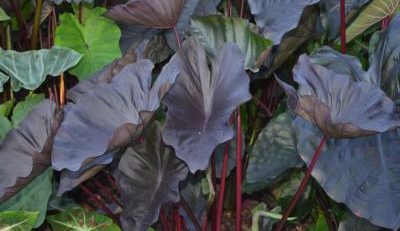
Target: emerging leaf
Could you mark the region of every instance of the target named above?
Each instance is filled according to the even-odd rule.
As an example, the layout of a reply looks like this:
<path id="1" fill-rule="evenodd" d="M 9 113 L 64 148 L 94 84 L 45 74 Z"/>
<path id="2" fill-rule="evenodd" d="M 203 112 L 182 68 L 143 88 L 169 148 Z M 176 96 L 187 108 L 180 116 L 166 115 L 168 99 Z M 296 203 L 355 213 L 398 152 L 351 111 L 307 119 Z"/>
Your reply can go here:
<path id="1" fill-rule="evenodd" d="M 191 32 L 197 37 L 204 47 L 207 52 L 211 57 L 215 57 L 217 51 L 221 49 L 226 42 L 232 42 L 237 44 L 245 56 L 245 68 L 257 72 L 259 67 L 265 59 L 268 52 L 267 48 L 268 48 L 272 45 L 271 41 L 266 39 L 252 31 L 253 25 L 246 20 L 238 18 L 225 17 L 221 16 L 209 16 L 207 17 L 194 17 L 192 20 L 192 27 Z"/>
<path id="2" fill-rule="evenodd" d="M 75 104 L 68 104 L 66 107 L 66 117 L 59 130 L 55 138 L 52 160 L 53 168 L 57 170 L 67 169 L 75 171 L 81 168 L 85 161 L 89 161 L 106 153 L 128 145 L 138 137 L 156 109 L 159 107 L 159 103 L 169 88 L 174 82 L 176 77 L 179 73 L 179 60 L 174 56 L 169 63 L 163 69 L 152 88 L 151 87 L 153 64 L 148 60 L 140 60 L 136 63 L 127 65 L 112 79 L 111 83 L 104 85 L 100 85 L 82 96 Z"/>
<path id="3" fill-rule="evenodd" d="M 179 17 L 185 3 L 185 0 L 129 0 L 126 4 L 122 4 L 115 6 L 109 10 L 106 14 L 106 16 L 114 20 L 125 23 L 141 25 L 152 28 L 165 28 L 163 29 L 171 28 L 175 25 Z"/>
<path id="4" fill-rule="evenodd" d="M 82 25 L 79 21 L 76 16 L 70 13 L 65 13 L 60 16 L 60 24 L 56 30 L 55 43 L 56 45 L 70 48 L 84 55 L 84 56 L 77 66 L 70 70 L 69 72 L 78 77 L 80 81 L 86 79 L 91 75 L 102 69 L 104 65 L 108 64 L 117 58 L 121 57 L 121 53 L 118 44 L 121 34 L 118 26 L 112 21 L 100 15 L 107 11 L 103 8 L 98 7 L 91 10 L 84 7 L 82 12 L 85 16 L 82 20 Z"/>
<path id="5" fill-rule="evenodd" d="M 400 3 L 400 0 L 373 0 L 360 14 L 352 23 L 346 30 L 346 42 L 349 42 L 362 33 L 367 29 L 376 23 L 382 20 L 388 16 L 393 15 Z"/>
<path id="6" fill-rule="evenodd" d="M 257 24 L 263 31 L 265 37 L 271 39 L 274 44 L 279 44 L 281 40 L 285 33 L 297 27 L 304 8 L 309 5 L 311 5 L 319 2 L 321 0 L 249 0 L 249 5 L 252 13 L 255 17 Z"/>
<path id="7" fill-rule="evenodd" d="M 396 230 L 400 227 L 400 220 L 398 219 L 400 215 L 400 172 L 398 171 L 400 160 L 400 148 L 399 144 L 400 134 L 400 130 L 398 129 L 371 136 L 348 139 L 329 139 L 312 173 L 313 177 L 317 180 L 331 198 L 340 203 L 345 203 L 348 208 L 357 215 L 367 219 L 371 222 L 377 225 Z M 302 158 L 306 163 L 310 163 L 312 156 L 318 145 L 322 132 L 308 122 L 298 116 L 293 123 L 298 141 L 297 148 Z"/>
<path id="8" fill-rule="evenodd" d="M 11 78 L 12 87 L 14 91 L 19 91 L 21 87 L 31 90 L 34 90 L 40 86 L 44 81 L 47 75 L 58 76 L 65 71 L 74 66 L 75 66 L 83 56 L 70 49 L 62 47 L 52 47 L 50 50 L 46 49 L 23 52 L 17 52 L 12 50 L 0 51 L 0 71 L 3 71 L 7 75 L 0 74 L 0 82 L 3 82 L 1 76 L 7 76 Z"/>
<path id="9" fill-rule="evenodd" d="M 51 101 L 46 100 L 33 109 L 21 123 L 17 129 L 11 131 L 0 145 L 0 175 L 0 203 L 17 193 L 36 177 L 48 168 L 50 161 L 50 155 L 52 147 L 52 140 L 62 118 L 62 114 Z"/>
<path id="10" fill-rule="evenodd" d="M 363 136 L 374 134 L 379 132 L 383 132 L 395 126 L 400 126 L 400 121 L 394 112 L 394 104 L 379 87 L 365 82 L 353 82 L 349 76 L 338 74 L 322 66 L 311 63 L 308 56 L 302 55 L 293 70 L 294 79 L 299 85 L 299 90 L 297 91 L 292 87 L 278 80 L 289 96 L 288 102 L 288 106 L 292 109 L 299 115 L 318 126 L 324 133 L 330 137 L 337 138 L 345 138 Z"/>
<path id="11" fill-rule="evenodd" d="M 121 222 L 124 229 L 129 230 L 145 231 L 150 225 L 157 221 L 161 206 L 165 203 L 175 203 L 179 201 L 180 197 L 178 183 L 186 178 L 188 171 L 184 163 L 175 156 L 172 149 L 167 147 L 162 144 L 161 135 L 161 125 L 156 122 L 150 127 L 144 143 L 136 148 L 128 148 L 125 154 L 122 156 L 116 176 L 117 182 L 122 195 L 122 201 L 124 205 L 124 211 L 121 217 Z"/>
<path id="12" fill-rule="evenodd" d="M 173 146 L 178 157 L 185 161 L 192 173 L 200 169 L 204 170 L 208 164 L 209 158 L 216 145 L 225 142 L 233 137 L 232 127 L 229 123 L 229 119 L 234 109 L 251 98 L 249 90 L 249 78 L 246 73 L 244 67 L 244 58 L 239 48 L 234 44 L 226 44 L 212 62 L 210 68 L 208 65 L 206 55 L 204 50 L 198 41 L 194 39 L 190 39 L 185 41 L 182 48 L 178 54 L 178 58 L 181 60 L 182 68 L 180 75 L 175 85 L 167 95 L 164 101 L 168 108 L 166 122 L 163 131 L 163 139 L 166 144 Z"/>

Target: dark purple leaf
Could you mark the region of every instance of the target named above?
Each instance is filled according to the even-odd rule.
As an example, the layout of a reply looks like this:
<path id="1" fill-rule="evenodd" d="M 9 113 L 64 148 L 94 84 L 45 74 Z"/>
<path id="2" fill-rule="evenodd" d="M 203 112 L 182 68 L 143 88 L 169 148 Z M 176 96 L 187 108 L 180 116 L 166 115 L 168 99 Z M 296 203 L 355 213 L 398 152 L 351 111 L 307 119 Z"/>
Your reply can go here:
<path id="1" fill-rule="evenodd" d="M 148 60 L 140 60 L 136 63 L 125 66 L 112 80 L 110 84 L 104 85 L 100 85 L 84 95 L 74 104 L 68 104 L 66 107 L 66 116 L 55 138 L 52 159 L 53 168 L 57 170 L 68 169 L 76 172 L 86 160 L 98 157 L 106 153 L 128 145 L 140 135 L 144 126 L 150 119 L 153 113 L 159 106 L 159 101 L 165 94 L 169 88 L 174 82 L 176 77 L 179 73 L 179 60 L 174 56 L 169 63 L 165 66 L 151 89 L 151 73 L 154 65 Z"/>
<path id="2" fill-rule="evenodd" d="M 185 0 L 131 0 L 125 4 L 121 4 L 113 7 L 106 13 L 106 16 L 114 20 L 125 23 L 141 25 L 152 28 L 172 28 L 176 23 L 179 17 L 185 3 Z"/>
<path id="3" fill-rule="evenodd" d="M 54 135 L 62 119 L 62 112 L 56 108 L 55 104 L 48 100 L 45 100 L 33 109 L 20 124 L 17 129 L 10 131 L 0 146 L 0 202 L 4 201 L 17 193 L 50 166 L 50 157 Z"/>
<path id="4" fill-rule="evenodd" d="M 167 147 L 162 144 L 161 135 L 161 126 L 156 121 L 148 130 L 144 143 L 136 148 L 128 148 L 124 155 L 122 156 L 116 176 L 117 182 L 122 195 L 122 201 L 124 205 L 124 211 L 121 217 L 121 224 L 125 230 L 133 230 L 144 231 L 152 224 L 157 221 L 161 206 L 165 203 L 175 203 L 179 201 L 180 197 L 178 183 L 186 178 L 188 171 L 186 165 L 174 155 L 172 148 Z"/>
<path id="5" fill-rule="evenodd" d="M 330 137 L 337 138 L 344 138 L 364 136 L 386 131 L 393 127 L 400 126 L 400 120 L 394 112 L 394 104 L 379 87 L 365 82 L 353 82 L 350 76 L 338 74 L 322 66 L 316 64 L 312 64 L 308 56 L 302 55 L 293 70 L 294 80 L 299 84 L 299 88 L 297 92 L 294 88 L 278 80 L 289 96 L 288 102 L 288 106 L 292 109 L 299 115 L 318 126 L 324 133 Z"/>
<path id="6" fill-rule="evenodd" d="M 182 67 L 180 75 L 176 83 L 167 95 L 164 101 L 168 108 L 166 121 L 163 132 L 163 138 L 165 143 L 174 147 L 177 156 L 185 161 L 188 165 L 191 172 L 207 168 L 209 158 L 216 145 L 225 142 L 233 137 L 233 132 L 232 127 L 229 123 L 229 119 L 234 109 L 251 98 L 249 91 L 249 78 L 245 72 L 243 55 L 240 50 L 235 44 L 229 43 L 225 45 L 212 62 L 209 68 L 204 49 L 197 40 L 189 39 L 184 44 L 178 55 Z"/>

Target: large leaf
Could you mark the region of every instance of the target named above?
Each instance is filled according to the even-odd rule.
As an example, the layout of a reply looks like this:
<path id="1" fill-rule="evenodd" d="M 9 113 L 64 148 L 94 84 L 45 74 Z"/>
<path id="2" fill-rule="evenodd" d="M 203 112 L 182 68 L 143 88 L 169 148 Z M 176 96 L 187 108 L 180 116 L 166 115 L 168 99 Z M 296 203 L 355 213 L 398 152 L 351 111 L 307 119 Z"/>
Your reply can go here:
<path id="1" fill-rule="evenodd" d="M 18 210 L 33 211 L 37 211 L 37 219 L 35 219 L 34 226 L 36 228 L 40 226 L 44 222 L 46 215 L 47 211 L 47 207 L 48 201 L 52 193 L 52 182 L 53 172 L 51 168 L 49 168 L 41 174 L 32 181 L 29 185 L 24 188 L 17 194 L 5 202 L 0 204 L 0 211 L 9 210 Z"/>
<path id="2" fill-rule="evenodd" d="M 13 111 L 12 120 L 12 124 L 15 129 L 20 123 L 33 108 L 37 105 L 44 100 L 45 97 L 44 94 L 31 94 L 26 97 L 24 101 L 19 102 L 15 107 Z"/>
<path id="3" fill-rule="evenodd" d="M 319 2 L 319 0 L 249 0 L 249 5 L 252 13 L 255 17 L 257 24 L 263 31 L 265 37 L 271 39 L 274 44 L 279 44 L 281 40 L 285 33 L 297 27 L 304 8 L 309 5 L 311 5 Z"/>
<path id="4" fill-rule="evenodd" d="M 118 225 L 114 223 L 112 219 L 106 216 L 96 212 L 87 212 L 82 209 L 72 209 L 70 210 L 64 211 L 54 215 L 48 216 L 47 220 L 50 224 L 53 230 L 62 231 L 119 231 L 121 230 Z"/>
<path id="5" fill-rule="evenodd" d="M 176 23 L 179 17 L 185 3 L 185 0 L 129 0 L 126 4 L 122 4 L 115 6 L 109 10 L 106 14 L 106 16 L 114 20 L 125 23 L 141 25 L 148 27 L 155 28 L 172 28 Z M 158 17 L 154 17 L 155 14 Z"/>
<path id="6" fill-rule="evenodd" d="M 191 172 L 206 168 L 211 154 L 217 145 L 231 139 L 233 135 L 232 127 L 229 123 L 229 119 L 234 109 L 251 98 L 249 91 L 249 78 L 246 73 L 244 67 L 244 58 L 239 48 L 233 44 L 226 44 L 211 64 L 211 70 L 208 65 L 205 52 L 198 41 L 194 39 L 190 39 L 185 41 L 182 48 L 178 54 L 182 64 L 180 76 L 174 86 L 167 95 L 164 101 L 168 108 L 166 121 L 163 132 L 163 139 L 166 144 L 173 146 L 178 157 L 185 161 L 188 165 Z"/>
<path id="7" fill-rule="evenodd" d="M 400 136 L 400 131 L 398 129 L 367 137 L 348 139 L 329 139 L 312 173 L 313 177 L 318 181 L 328 195 L 336 201 L 345 203 L 356 215 L 368 219 L 374 224 L 396 230 L 400 227 L 400 185 L 400 172 L 398 172 L 400 160 L 400 148 L 399 144 Z M 320 139 L 323 135 L 320 130 L 298 116 L 293 123 L 298 141 L 297 148 L 302 158 L 305 162 L 310 163 L 312 156 L 318 145 Z"/>
<path id="8" fill-rule="evenodd" d="M 184 163 L 180 160 L 176 158 L 172 149 L 163 145 L 161 137 L 161 125 L 155 121 L 149 129 L 143 144 L 136 148 L 128 148 L 126 152 L 122 157 L 116 175 L 117 182 L 122 195 L 122 201 L 124 205 L 124 211 L 121 217 L 121 224 L 125 230 L 135 230 L 140 231 L 145 230 L 158 219 L 160 208 L 165 203 L 175 203 L 179 201 L 180 197 L 178 183 L 186 178 L 188 171 Z"/>
<path id="9" fill-rule="evenodd" d="M 21 87 L 31 90 L 34 90 L 40 86 L 44 81 L 47 75 L 58 76 L 65 71 L 74 66 L 78 63 L 82 56 L 70 49 L 62 47 L 53 47 L 50 49 L 35 50 L 24 52 L 19 52 L 11 50 L 1 51 L 0 62 L 0 70 L 2 71 L 11 78 L 12 87 L 15 91 L 19 91 Z"/>
<path id="10" fill-rule="evenodd" d="M 70 70 L 69 72 L 78 77 L 81 81 L 87 78 L 92 74 L 102 69 L 104 65 L 110 63 L 115 59 L 120 57 L 121 53 L 118 44 L 121 34 L 121 33 L 118 27 L 113 21 L 101 16 L 106 10 L 103 8 L 98 7 L 90 10 L 90 9 L 84 7 L 83 12 L 84 16 L 81 24 L 75 15 L 69 13 L 65 13 L 60 16 L 60 25 L 57 27 L 55 41 L 56 45 L 67 47 L 72 49 L 84 55 L 84 56 L 77 66 Z"/>
<path id="11" fill-rule="evenodd" d="M 216 52 L 227 42 L 233 42 L 237 44 L 245 56 L 245 67 L 254 71 L 258 71 L 258 68 L 261 64 L 267 53 L 267 49 L 272 45 L 271 41 L 266 39 L 251 30 L 255 27 L 246 20 L 237 18 L 218 16 L 210 16 L 206 17 L 194 17 L 192 20 L 192 26 L 191 33 L 197 37 L 211 57 L 215 57 L 217 56 Z"/>
<path id="12" fill-rule="evenodd" d="M 179 60 L 173 57 L 169 64 L 165 66 L 151 89 L 151 84 L 152 78 L 151 73 L 154 65 L 148 60 L 140 60 L 136 63 L 125 66 L 112 80 L 110 84 L 99 86 L 80 97 L 76 104 L 68 104 L 66 107 L 66 116 L 55 138 L 52 159 L 53 168 L 57 170 L 68 169 L 73 171 L 77 171 L 85 161 L 97 157 L 114 150 L 128 145 L 138 137 L 154 111 L 159 107 L 159 101 L 165 94 L 169 88 L 174 82 L 176 77 L 179 73 Z"/>
<path id="13" fill-rule="evenodd" d="M 57 129 L 62 118 L 62 114 L 51 101 L 46 100 L 34 108 L 26 117 L 15 130 L 10 131 L 0 146 L 0 176 L 0 203 L 17 193 L 37 176 L 47 169 L 50 163 L 50 156 L 54 134 Z"/>
<path id="14" fill-rule="evenodd" d="M 368 80 L 373 83 L 381 87 L 392 100 L 394 100 L 397 106 L 397 111 L 400 112 L 400 14 L 393 19 L 388 27 L 381 35 L 376 50 L 374 54 L 372 54 L 370 67 L 368 71 Z"/>
<path id="15" fill-rule="evenodd" d="M 244 189 L 246 193 L 251 193 L 255 191 L 261 190 L 270 185 L 284 172 L 292 168 L 298 168 L 304 165 L 299 157 L 296 148 L 296 140 L 294 132 L 291 126 L 291 122 L 295 116 L 292 113 L 286 112 L 271 120 L 268 124 L 267 127 L 262 130 L 257 139 L 254 146 L 249 154 L 248 166 L 246 172 L 245 185 Z"/>
<path id="16" fill-rule="evenodd" d="M 400 3 L 400 0 L 373 0 L 360 14 L 352 23 L 346 30 L 346 42 L 349 42 L 362 33 L 367 29 L 376 23 L 380 21 L 388 16 L 395 14 L 396 9 Z"/>
<path id="17" fill-rule="evenodd" d="M 336 39 L 340 32 L 340 1 L 334 0 L 320 0 L 321 15 L 321 19 L 327 35 L 329 39 Z M 371 0 L 345 0 L 345 6 L 346 22 L 348 22 L 355 14 L 362 7 Z"/>
<path id="18" fill-rule="evenodd" d="M 0 230 L 3 231 L 21 231 L 32 230 L 36 220 L 38 214 L 37 212 L 19 211 L 4 211 L 0 212 Z"/>
<path id="19" fill-rule="evenodd" d="M 330 137 L 337 138 L 346 138 L 370 135 L 379 132 L 383 132 L 395 126 L 400 126 L 400 120 L 394 112 L 394 104 L 379 87 L 366 82 L 353 82 L 350 76 L 338 74 L 322 66 L 310 63 L 310 59 L 307 55 L 302 55 L 293 70 L 294 80 L 299 84 L 299 88 L 297 92 L 294 88 L 280 81 L 281 85 L 289 96 L 288 102 L 288 106 L 292 109 L 299 115 L 318 126 L 324 133 Z"/>

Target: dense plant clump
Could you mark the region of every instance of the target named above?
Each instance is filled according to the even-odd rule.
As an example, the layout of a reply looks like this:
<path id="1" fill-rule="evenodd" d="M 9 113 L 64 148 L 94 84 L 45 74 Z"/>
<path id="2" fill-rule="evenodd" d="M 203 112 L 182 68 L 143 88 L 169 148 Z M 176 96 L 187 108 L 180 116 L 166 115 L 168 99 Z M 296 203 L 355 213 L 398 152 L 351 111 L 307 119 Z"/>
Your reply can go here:
<path id="1" fill-rule="evenodd" d="M 399 230 L 400 221 L 400 0 L 109 0 L 1 0 L 0 8 L 0 230 L 95 230 L 114 231 L 253 230 Z"/>

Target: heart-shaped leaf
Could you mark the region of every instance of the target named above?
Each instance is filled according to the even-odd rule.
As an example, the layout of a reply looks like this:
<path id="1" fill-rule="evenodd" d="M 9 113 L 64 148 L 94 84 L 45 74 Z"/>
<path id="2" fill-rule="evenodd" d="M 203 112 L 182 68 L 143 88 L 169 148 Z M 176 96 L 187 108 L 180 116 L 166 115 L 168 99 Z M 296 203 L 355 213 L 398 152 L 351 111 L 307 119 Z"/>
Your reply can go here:
<path id="1" fill-rule="evenodd" d="M 50 163 L 50 155 L 54 134 L 57 129 L 62 118 L 62 114 L 51 101 L 46 100 L 34 108 L 26 117 L 15 130 L 10 131 L 0 146 L 0 176 L 0 202 L 5 200 L 17 193 L 37 176 L 47 169 Z"/>
<path id="2" fill-rule="evenodd" d="M 299 84 L 299 88 L 297 92 L 294 88 L 280 81 L 279 82 L 289 96 L 288 102 L 288 106 L 292 109 L 299 115 L 318 126 L 327 136 L 335 138 L 345 138 L 363 136 L 374 134 L 379 132 L 383 132 L 395 126 L 400 126 L 400 120 L 394 112 L 394 104 L 379 87 L 365 82 L 353 82 L 350 76 L 338 74 L 322 66 L 310 63 L 310 59 L 307 55 L 302 55 L 293 70 L 294 80 Z"/>
<path id="3" fill-rule="evenodd" d="M 311 5 L 319 2 L 321 0 L 249 0 L 249 4 L 251 12 L 254 16 L 256 20 L 257 24 L 263 31 L 265 37 L 271 39 L 274 44 L 279 44 L 281 40 L 285 33 L 291 30 L 296 28 L 298 24 L 304 8 L 309 5 Z"/>
<path id="4" fill-rule="evenodd" d="M 83 14 L 82 25 L 79 21 L 76 16 L 70 13 L 65 13 L 60 16 L 60 24 L 56 30 L 55 43 L 56 45 L 70 48 L 84 55 L 80 63 L 68 72 L 76 76 L 81 80 L 87 79 L 91 75 L 102 69 L 104 65 L 111 63 L 115 59 L 121 57 L 121 53 L 118 45 L 121 33 L 117 25 L 112 21 L 102 16 L 102 15 L 106 10 L 103 8 L 97 7 L 91 10 L 87 8 L 83 7 Z"/>
<path id="5" fill-rule="evenodd" d="M 121 217 L 121 224 L 125 230 L 133 230 L 144 231 L 152 224 L 157 221 L 161 206 L 165 203 L 175 203 L 179 201 L 180 197 L 178 183 L 186 178 L 188 171 L 184 163 L 180 159 L 176 158 L 172 149 L 163 145 L 161 137 L 161 125 L 156 122 L 148 130 L 144 143 L 136 148 L 128 148 L 122 157 L 116 175 L 117 182 L 122 196 L 122 201 L 124 205 L 124 211 Z"/>
<path id="6" fill-rule="evenodd" d="M 185 41 L 182 48 L 178 54 L 178 59 L 180 59 L 182 64 L 180 76 L 174 86 L 167 95 L 164 101 L 168 108 L 167 116 L 163 131 L 163 139 L 166 144 L 173 146 L 178 157 L 185 161 L 192 173 L 200 169 L 204 170 L 207 167 L 210 156 L 217 145 L 231 139 L 233 135 L 232 127 L 229 123 L 229 119 L 234 109 L 251 98 L 249 90 L 249 78 L 246 73 L 244 67 L 244 58 L 239 48 L 234 44 L 226 44 L 211 63 L 211 69 L 208 65 L 205 51 L 198 41 L 194 39 L 190 39 Z"/>
<path id="7" fill-rule="evenodd" d="M 389 16 L 394 14 L 396 10 L 400 3 L 400 0 L 372 0 L 369 4 L 358 16 L 346 30 L 346 42 L 349 42 L 362 33 L 367 29 L 376 23 Z"/>
<path id="8" fill-rule="evenodd" d="M 0 212 L 0 230 L 3 231 L 19 231 L 32 230 L 36 220 L 38 213 L 37 212 L 21 211 L 4 211 Z"/>
<path id="9" fill-rule="evenodd" d="M 253 71 L 257 72 L 259 67 L 265 58 L 268 52 L 267 48 L 268 48 L 272 45 L 271 41 L 264 38 L 252 30 L 256 27 L 246 20 L 238 18 L 219 16 L 208 16 L 206 17 L 194 17 L 192 20 L 192 24 L 191 33 L 197 37 L 211 57 L 216 57 L 216 51 L 220 50 L 223 45 L 227 42 L 232 42 L 237 44 L 245 56 L 245 67 Z"/>
<path id="10" fill-rule="evenodd" d="M 53 150 L 52 159 L 53 168 L 57 170 L 68 169 L 76 172 L 86 160 L 101 156 L 106 153 L 128 145 L 133 141 L 141 134 L 143 127 L 150 119 L 153 113 L 159 106 L 160 99 L 165 95 L 169 88 L 174 82 L 176 77 L 179 73 L 179 60 L 174 56 L 169 63 L 165 66 L 151 89 L 153 63 L 148 60 L 140 60 L 136 63 L 125 66 L 112 80 L 110 84 L 99 86 L 80 97 L 76 104 L 68 104 L 65 109 L 66 111 L 66 116 L 56 136 Z"/>
<path id="11" fill-rule="evenodd" d="M 400 15 L 399 15 L 392 19 L 391 23 L 381 35 L 378 44 L 376 48 L 376 52 L 372 54 L 370 67 L 368 71 L 369 81 L 381 87 L 391 99 L 395 101 L 397 108 L 397 110 L 400 114 Z"/>
<path id="12" fill-rule="evenodd" d="M 52 194 L 52 185 L 53 171 L 51 168 L 47 168 L 47 170 L 42 173 L 35 178 L 24 188 L 14 196 L 4 202 L 0 204 L 0 211 L 14 210 L 37 211 L 37 218 L 35 218 L 33 225 L 34 229 L 40 227 L 43 223 L 45 219 L 47 211 L 48 200 Z"/>
<path id="13" fill-rule="evenodd" d="M 11 80 L 13 90 L 19 91 L 21 87 L 31 90 L 34 90 L 40 86 L 44 81 L 47 75 L 58 76 L 65 71 L 74 66 L 75 66 L 83 56 L 70 49 L 62 47 L 53 47 L 50 49 L 35 50 L 24 52 L 19 52 L 11 50 L 0 51 L 0 70 L 4 72 Z"/>
<path id="14" fill-rule="evenodd" d="M 331 198 L 339 202 L 343 202 L 349 208 L 357 215 L 367 219 L 377 225 L 396 230 L 400 227 L 400 220 L 398 219 L 400 215 L 400 172 L 398 172 L 400 160 L 400 148 L 399 144 L 400 136 L 400 131 L 397 129 L 378 134 L 372 136 L 349 139 L 329 139 L 312 173 L 313 177 L 317 180 Z M 324 135 L 318 129 L 308 122 L 298 116 L 293 123 L 298 141 L 297 148 L 302 158 L 306 163 L 310 163 L 311 159 L 320 139 Z"/>
<path id="15" fill-rule="evenodd" d="M 294 132 L 292 128 L 291 123 L 295 116 L 292 113 L 286 112 L 271 120 L 268 124 L 267 127 L 262 130 L 249 154 L 248 166 L 246 174 L 244 192 L 250 193 L 261 190 L 270 185 L 280 176 L 286 171 L 292 168 L 298 168 L 303 166 L 303 162 L 299 157 L 296 148 L 296 140 Z"/>
<path id="16" fill-rule="evenodd" d="M 63 231 L 70 231 L 74 230 L 79 231 L 119 231 L 121 230 L 116 223 L 114 223 L 112 219 L 99 213 L 95 212 L 87 212 L 82 209 L 69 209 L 71 210 L 64 211 L 54 215 L 48 216 L 47 221 L 51 224 L 52 230 Z"/>
<path id="17" fill-rule="evenodd" d="M 125 23 L 141 25 L 152 28 L 172 28 L 176 23 L 179 17 L 185 3 L 185 0 L 129 0 L 126 4 L 122 4 L 115 6 L 109 10 L 106 14 L 106 16 L 114 20 Z"/>

